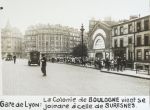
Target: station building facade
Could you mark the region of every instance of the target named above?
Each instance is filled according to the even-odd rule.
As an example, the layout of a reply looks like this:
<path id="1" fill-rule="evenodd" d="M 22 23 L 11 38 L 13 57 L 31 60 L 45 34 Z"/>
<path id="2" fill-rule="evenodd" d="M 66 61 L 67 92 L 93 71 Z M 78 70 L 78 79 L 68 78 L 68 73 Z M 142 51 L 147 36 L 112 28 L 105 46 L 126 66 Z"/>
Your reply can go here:
<path id="1" fill-rule="evenodd" d="M 105 21 L 95 20 L 93 19 L 89 21 L 89 28 L 88 39 L 89 43 L 88 41 L 88 46 L 89 52 L 88 50 L 89 57 L 95 59 L 95 58 L 106 59 L 106 58 L 111 59 L 112 57 L 112 52 L 110 48 L 111 46 L 111 27 L 114 23 L 110 21 L 108 22 L 109 21 Z"/>

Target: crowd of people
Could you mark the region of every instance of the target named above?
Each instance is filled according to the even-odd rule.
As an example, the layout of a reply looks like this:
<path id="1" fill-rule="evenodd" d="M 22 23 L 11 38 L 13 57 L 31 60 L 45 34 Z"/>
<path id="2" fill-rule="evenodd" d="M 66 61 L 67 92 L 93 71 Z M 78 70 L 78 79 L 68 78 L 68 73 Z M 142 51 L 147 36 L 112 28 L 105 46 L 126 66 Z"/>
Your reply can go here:
<path id="1" fill-rule="evenodd" d="M 80 57 L 54 57 L 56 58 L 51 58 L 47 61 L 49 61 L 53 63 L 58 62 L 70 64 L 75 64 L 83 66 L 94 66 L 96 68 L 102 70 L 100 69 L 106 68 L 109 72 L 109 70 L 114 71 L 121 71 L 125 70 L 126 66 L 126 60 L 125 58 L 117 57 L 113 59 L 107 59 L 109 58 L 104 59 L 96 58 L 95 59 L 87 57 L 82 58 Z"/>
<path id="2" fill-rule="evenodd" d="M 106 68 L 109 72 L 109 70 L 114 71 L 121 71 L 125 70 L 126 66 L 126 59 L 125 58 L 117 57 L 117 58 L 109 60 L 108 58 L 101 60 L 98 58 L 97 61 L 96 59 L 94 64 L 99 66 L 100 71 L 102 68 Z"/>
<path id="3" fill-rule="evenodd" d="M 85 66 L 87 65 L 85 64 L 91 65 L 92 61 L 93 60 L 87 57 L 83 58 L 79 57 L 58 57 L 54 58 L 54 57 L 48 60 L 49 61 L 53 63 L 58 62 L 59 62 L 71 64 L 79 64 Z"/>

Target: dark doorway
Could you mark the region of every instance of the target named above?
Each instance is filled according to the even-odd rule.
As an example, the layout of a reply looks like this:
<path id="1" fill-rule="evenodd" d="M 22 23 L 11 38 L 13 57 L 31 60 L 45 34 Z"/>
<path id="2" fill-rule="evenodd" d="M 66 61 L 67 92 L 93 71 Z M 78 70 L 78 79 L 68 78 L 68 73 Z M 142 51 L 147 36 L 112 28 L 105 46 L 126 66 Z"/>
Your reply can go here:
<path id="1" fill-rule="evenodd" d="M 102 59 L 103 57 L 102 51 L 101 53 L 96 53 L 95 57 Z"/>

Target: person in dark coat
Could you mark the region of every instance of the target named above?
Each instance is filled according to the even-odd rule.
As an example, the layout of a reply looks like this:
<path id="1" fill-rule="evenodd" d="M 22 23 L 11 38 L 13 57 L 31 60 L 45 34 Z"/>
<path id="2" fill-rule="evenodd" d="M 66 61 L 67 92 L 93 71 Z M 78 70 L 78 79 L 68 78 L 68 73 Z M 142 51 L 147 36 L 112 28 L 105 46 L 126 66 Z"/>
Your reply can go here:
<path id="1" fill-rule="evenodd" d="M 53 57 L 52 59 L 52 63 L 54 63 L 55 59 Z"/>
<path id="2" fill-rule="evenodd" d="M 123 71 L 123 59 L 121 59 L 120 66 L 120 71 Z"/>
<path id="3" fill-rule="evenodd" d="M 117 59 L 117 71 L 121 70 L 120 69 L 121 62 L 121 58 L 119 56 Z"/>
<path id="4" fill-rule="evenodd" d="M 14 64 L 16 63 L 16 56 L 13 56 Z"/>
<path id="5" fill-rule="evenodd" d="M 126 59 L 124 57 L 123 62 L 123 70 L 125 70 L 126 66 Z"/>
<path id="6" fill-rule="evenodd" d="M 102 68 L 102 61 L 100 60 L 98 60 L 99 68 L 100 72 Z"/>
<path id="7" fill-rule="evenodd" d="M 42 70 L 43 76 L 46 76 L 46 58 L 44 54 L 43 53 L 41 61 L 42 63 L 41 72 Z"/>
<path id="8" fill-rule="evenodd" d="M 108 72 L 110 69 L 110 62 L 108 58 L 106 58 L 106 63 L 105 61 L 107 70 Z"/>

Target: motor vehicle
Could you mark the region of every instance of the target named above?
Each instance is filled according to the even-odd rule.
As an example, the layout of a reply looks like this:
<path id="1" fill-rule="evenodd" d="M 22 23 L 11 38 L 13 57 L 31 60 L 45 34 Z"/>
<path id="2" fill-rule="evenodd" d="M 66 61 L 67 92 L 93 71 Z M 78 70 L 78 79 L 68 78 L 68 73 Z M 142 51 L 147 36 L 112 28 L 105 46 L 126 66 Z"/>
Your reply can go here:
<path id="1" fill-rule="evenodd" d="M 31 51 L 29 54 L 29 56 L 28 65 L 31 66 L 31 64 L 36 64 L 40 66 L 40 52 L 36 51 Z"/>
<path id="2" fill-rule="evenodd" d="M 6 58 L 5 57 L 5 61 L 9 61 L 13 60 L 12 55 L 8 54 Z"/>

